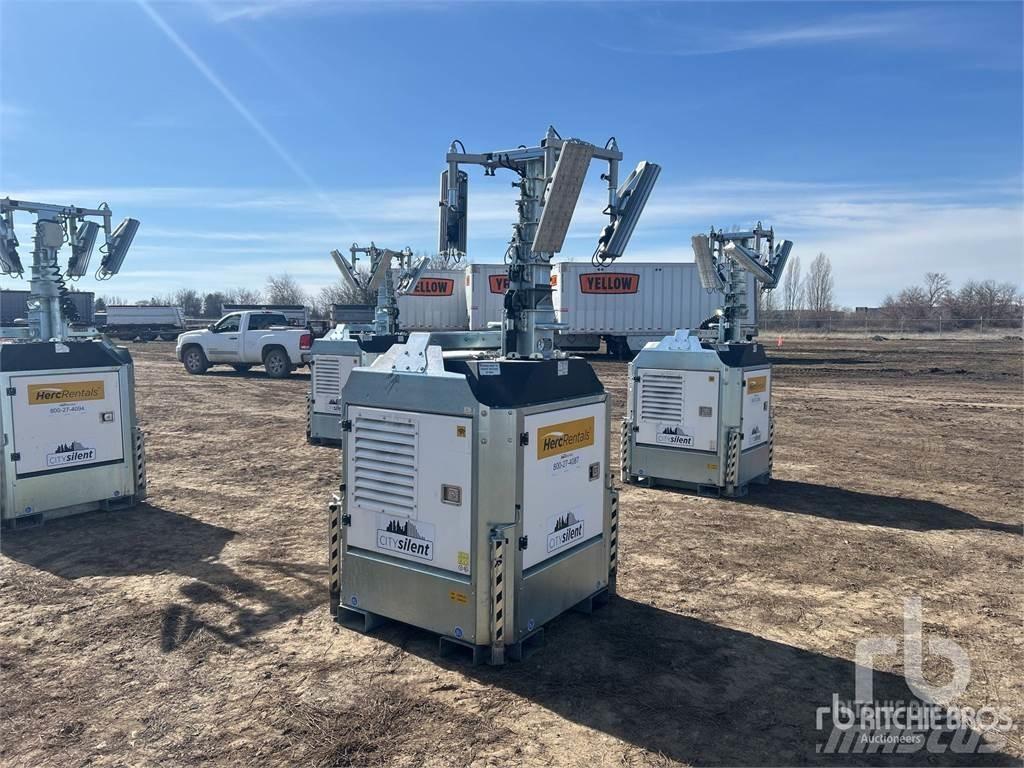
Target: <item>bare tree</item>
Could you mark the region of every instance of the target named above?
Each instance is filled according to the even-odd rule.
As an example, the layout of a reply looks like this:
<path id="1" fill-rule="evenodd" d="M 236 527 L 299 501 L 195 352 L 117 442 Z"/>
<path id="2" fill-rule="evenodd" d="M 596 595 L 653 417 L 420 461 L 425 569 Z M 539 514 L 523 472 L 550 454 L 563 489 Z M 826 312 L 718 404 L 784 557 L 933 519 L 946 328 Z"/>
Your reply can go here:
<path id="1" fill-rule="evenodd" d="M 761 315 L 775 312 L 778 308 L 778 299 L 774 290 L 758 290 L 758 310 Z"/>
<path id="2" fill-rule="evenodd" d="M 224 303 L 235 304 L 260 304 L 263 300 L 262 292 L 258 289 L 247 288 L 243 287 L 235 287 L 224 291 Z"/>
<path id="3" fill-rule="evenodd" d="M 806 280 L 806 291 L 808 306 L 813 312 L 826 312 L 831 310 L 834 304 L 834 283 L 830 261 L 826 254 L 820 252 L 812 262 Z"/>
<path id="4" fill-rule="evenodd" d="M 792 311 L 802 309 L 804 304 L 804 287 L 801 275 L 801 264 L 799 256 L 794 256 L 789 259 L 783 285 L 783 308 L 788 311 Z"/>
<path id="5" fill-rule="evenodd" d="M 951 285 L 951 281 L 945 273 L 929 272 L 925 276 L 925 284 L 924 289 L 927 295 L 927 303 L 930 308 L 938 308 L 945 300 L 950 293 Z"/>
<path id="6" fill-rule="evenodd" d="M 202 316 L 202 300 L 199 293 L 195 290 L 182 288 L 175 291 L 170 297 L 172 304 L 181 308 L 185 316 L 193 318 Z"/>
<path id="7" fill-rule="evenodd" d="M 297 305 L 304 304 L 306 300 L 306 295 L 294 277 L 285 272 L 278 275 L 272 275 L 268 277 L 266 290 L 267 302 L 271 304 L 292 304 Z"/>

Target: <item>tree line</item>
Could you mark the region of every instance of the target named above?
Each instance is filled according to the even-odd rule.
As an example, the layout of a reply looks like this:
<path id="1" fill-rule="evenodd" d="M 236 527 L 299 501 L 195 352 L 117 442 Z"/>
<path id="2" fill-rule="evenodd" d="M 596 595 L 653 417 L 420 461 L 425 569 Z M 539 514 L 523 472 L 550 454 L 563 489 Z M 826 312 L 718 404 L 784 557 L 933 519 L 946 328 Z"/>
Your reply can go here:
<path id="1" fill-rule="evenodd" d="M 339 281 L 323 287 L 313 295 L 303 290 L 295 278 L 287 273 L 269 276 L 263 289 L 240 287 L 209 291 L 182 288 L 166 294 L 152 296 L 146 299 L 130 302 L 116 295 L 106 295 L 97 297 L 95 304 L 96 311 L 104 311 L 107 306 L 132 303 L 142 305 L 170 305 L 180 307 L 186 317 L 217 319 L 223 315 L 222 307 L 226 304 L 276 304 L 309 306 L 314 317 L 329 318 L 332 304 L 372 304 L 377 300 L 366 291 L 351 291 Z"/>
<path id="2" fill-rule="evenodd" d="M 353 289 L 343 284 L 340 280 L 322 287 L 315 293 L 306 292 L 293 276 L 286 272 L 268 276 L 264 288 L 232 288 L 214 291 L 205 291 L 183 288 L 164 295 L 154 295 L 147 299 L 131 302 L 115 295 L 97 297 L 95 307 L 97 311 L 104 311 L 107 305 L 113 305 L 133 303 L 143 305 L 171 305 L 181 307 L 186 317 L 215 319 L 221 317 L 223 304 L 275 304 L 308 306 L 314 318 L 330 319 L 332 304 L 376 304 L 376 291 L 358 287 Z M 363 279 L 359 281 L 364 285 L 369 275 L 369 265 L 364 262 L 356 265 L 356 271 Z M 438 269 L 446 266 L 443 257 L 432 256 L 427 269 Z M 417 253 L 415 259 L 429 254 Z"/>
<path id="3" fill-rule="evenodd" d="M 956 319 L 1020 319 L 1024 310 L 1024 300 L 1018 287 L 1010 282 L 998 282 L 994 280 L 969 280 L 954 290 L 948 274 L 937 272 L 927 272 L 923 284 L 907 286 L 897 293 L 886 296 L 881 307 L 882 312 L 889 316 L 900 319 L 925 319 L 944 316 Z"/>

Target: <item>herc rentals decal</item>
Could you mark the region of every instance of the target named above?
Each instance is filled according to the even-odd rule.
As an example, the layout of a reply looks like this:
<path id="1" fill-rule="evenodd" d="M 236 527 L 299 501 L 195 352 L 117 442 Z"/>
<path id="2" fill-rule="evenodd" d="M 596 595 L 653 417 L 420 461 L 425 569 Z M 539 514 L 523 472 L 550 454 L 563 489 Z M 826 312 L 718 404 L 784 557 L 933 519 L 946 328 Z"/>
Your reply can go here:
<path id="1" fill-rule="evenodd" d="M 30 384 L 27 389 L 28 395 L 28 404 L 33 405 L 51 405 L 72 402 L 104 399 L 105 395 L 104 382 L 99 380 L 64 383 L 44 384 Z"/>
<path id="2" fill-rule="evenodd" d="M 582 540 L 584 532 L 584 521 L 575 516 L 577 509 L 579 508 L 548 518 L 548 532 L 545 550 L 550 553 Z"/>
<path id="3" fill-rule="evenodd" d="M 594 445 L 595 435 L 595 421 L 594 416 L 555 424 L 538 428 L 537 435 L 537 459 L 542 459 Z"/>
<path id="4" fill-rule="evenodd" d="M 503 294 L 507 291 L 509 283 L 509 278 L 507 274 L 497 274 L 493 275 L 490 275 L 488 279 L 490 292 L 494 294 Z"/>
<path id="5" fill-rule="evenodd" d="M 756 394 L 765 392 L 767 387 L 767 376 L 757 376 L 746 379 L 746 382 L 748 395 Z"/>
<path id="6" fill-rule="evenodd" d="M 88 447 L 74 440 L 57 445 L 53 452 L 46 455 L 46 462 L 48 467 L 55 468 L 80 464 L 94 461 L 96 456 L 95 448 Z"/>
<path id="7" fill-rule="evenodd" d="M 587 294 L 634 294 L 638 291 L 640 276 L 636 273 L 594 272 L 592 273 L 581 273 L 579 276 L 581 292 Z"/>
<path id="8" fill-rule="evenodd" d="M 397 518 L 384 514 L 378 514 L 377 543 L 378 548 L 426 561 L 432 561 L 434 553 L 434 526 L 428 523 L 402 518 Z"/>
<path id="9" fill-rule="evenodd" d="M 455 282 L 453 279 L 424 277 L 419 279 L 410 295 L 422 297 L 447 297 L 453 295 Z"/>

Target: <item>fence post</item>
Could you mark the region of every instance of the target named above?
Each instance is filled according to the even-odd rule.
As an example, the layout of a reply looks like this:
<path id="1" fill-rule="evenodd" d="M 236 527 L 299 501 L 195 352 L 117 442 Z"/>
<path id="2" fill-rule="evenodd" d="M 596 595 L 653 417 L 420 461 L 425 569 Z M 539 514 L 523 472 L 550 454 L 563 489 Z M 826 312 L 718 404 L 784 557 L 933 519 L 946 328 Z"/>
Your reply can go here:
<path id="1" fill-rule="evenodd" d="M 983 334 L 984 332 L 984 320 L 983 316 L 979 318 L 980 326 L 979 334 Z"/>
<path id="2" fill-rule="evenodd" d="M 940 337 L 942 333 L 942 316 L 941 313 L 938 317 L 938 333 Z"/>

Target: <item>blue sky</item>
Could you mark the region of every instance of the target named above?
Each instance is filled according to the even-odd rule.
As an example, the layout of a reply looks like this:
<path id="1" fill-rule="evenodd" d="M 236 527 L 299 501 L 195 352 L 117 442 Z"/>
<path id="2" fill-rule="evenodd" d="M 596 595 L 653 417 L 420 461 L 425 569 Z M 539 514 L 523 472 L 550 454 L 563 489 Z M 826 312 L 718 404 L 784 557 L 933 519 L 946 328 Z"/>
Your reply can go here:
<path id="1" fill-rule="evenodd" d="M 262 286 L 268 274 L 289 271 L 311 292 L 337 277 L 327 252 L 355 241 L 425 250 L 436 247 L 437 180 L 449 142 L 458 137 L 474 152 L 539 141 L 550 122 L 562 133 L 600 143 L 615 134 L 629 168 L 642 159 L 661 163 L 663 172 L 626 258 L 692 261 L 688 237 L 697 231 L 761 220 L 792 240 L 805 265 L 820 250 L 831 256 L 841 305 L 871 304 L 929 271 L 947 271 L 955 281 L 992 277 L 1021 283 L 1024 266 L 1024 196 L 1022 192 L 1022 5 L 1018 3 L 625 3 L 363 2 L 55 2 L 0 0 L 0 194 L 87 206 L 108 200 L 117 218 L 133 215 L 144 223 L 121 275 L 102 287 L 85 278 L 79 287 L 135 299 L 184 287 Z M 510 179 L 471 172 L 470 259 L 499 261 L 514 213 Z M 588 259 L 601 225 L 600 183 L 594 166 L 563 256 Z M 27 253 L 30 230 L 19 229 Z"/>

